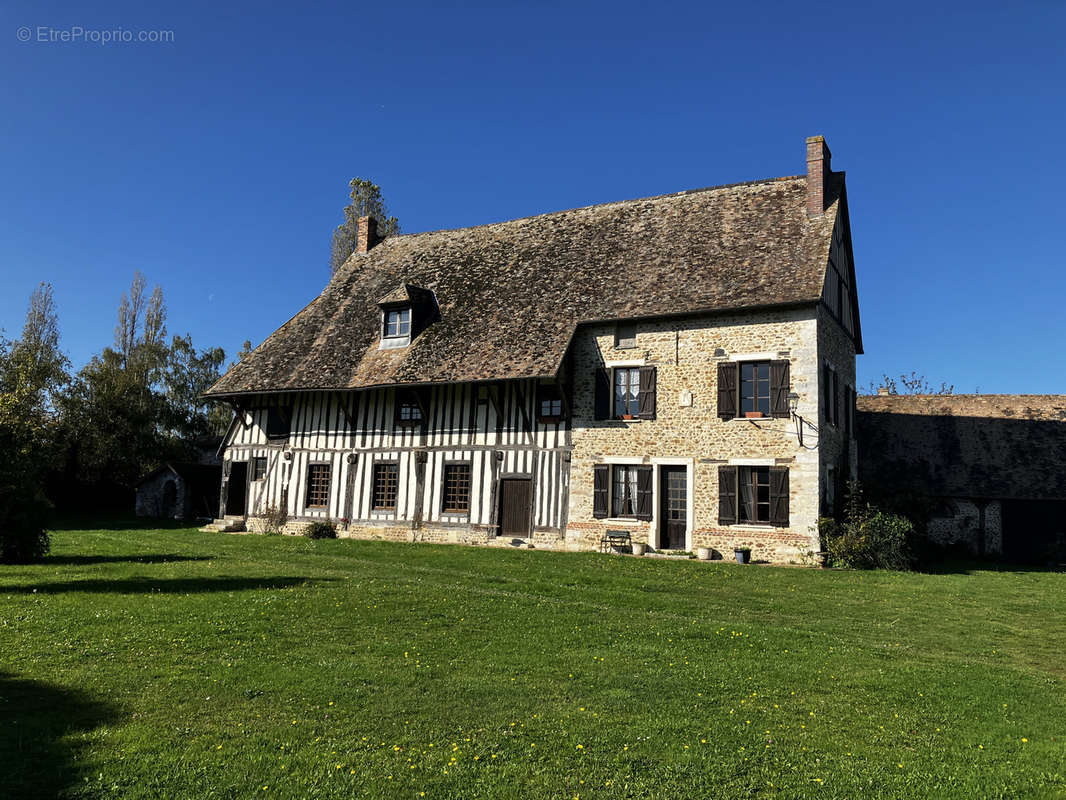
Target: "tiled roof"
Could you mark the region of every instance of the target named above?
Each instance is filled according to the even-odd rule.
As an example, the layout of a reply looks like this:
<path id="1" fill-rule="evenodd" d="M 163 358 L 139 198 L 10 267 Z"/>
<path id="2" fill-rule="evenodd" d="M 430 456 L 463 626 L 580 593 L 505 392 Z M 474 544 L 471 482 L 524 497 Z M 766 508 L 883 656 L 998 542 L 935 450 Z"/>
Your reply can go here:
<path id="1" fill-rule="evenodd" d="M 811 220 L 806 212 L 807 177 L 791 177 L 690 191 L 657 197 L 599 205 L 475 227 L 389 237 L 364 254 L 353 254 L 320 295 L 233 368 L 206 393 L 212 396 L 283 390 L 362 388 L 381 385 L 476 381 L 555 375 L 577 326 L 582 322 L 722 311 L 817 302 L 822 291 L 830 241 L 843 185 L 843 173 L 832 173 L 826 193 L 827 213 Z M 441 318 L 419 334 L 408 348 L 379 350 L 379 302 L 399 296 L 408 284 L 434 292 Z"/>
<path id="2" fill-rule="evenodd" d="M 917 492 L 928 496 L 1006 499 L 1066 499 L 1066 395 L 892 395 L 857 397 L 856 433 L 858 438 L 860 479 L 867 484 L 876 484 L 879 489 Z"/>

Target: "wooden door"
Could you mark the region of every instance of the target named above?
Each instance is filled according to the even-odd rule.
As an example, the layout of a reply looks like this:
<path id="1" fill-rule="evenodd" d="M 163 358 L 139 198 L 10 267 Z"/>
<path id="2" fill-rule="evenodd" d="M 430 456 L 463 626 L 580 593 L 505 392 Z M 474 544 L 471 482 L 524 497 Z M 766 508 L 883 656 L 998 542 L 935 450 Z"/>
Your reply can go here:
<path id="1" fill-rule="evenodd" d="M 687 541 L 687 475 L 686 468 L 682 466 L 662 466 L 660 470 L 660 549 L 685 549 Z"/>
<path id="2" fill-rule="evenodd" d="M 230 465 L 226 502 L 226 515 L 233 516 L 244 516 L 246 509 L 247 483 L 248 463 L 243 461 L 233 461 Z"/>
<path id="3" fill-rule="evenodd" d="M 505 478 L 500 481 L 500 507 L 499 511 L 500 529 L 500 536 L 515 538 L 525 538 L 530 535 L 532 502 L 532 480 L 525 478 Z"/>

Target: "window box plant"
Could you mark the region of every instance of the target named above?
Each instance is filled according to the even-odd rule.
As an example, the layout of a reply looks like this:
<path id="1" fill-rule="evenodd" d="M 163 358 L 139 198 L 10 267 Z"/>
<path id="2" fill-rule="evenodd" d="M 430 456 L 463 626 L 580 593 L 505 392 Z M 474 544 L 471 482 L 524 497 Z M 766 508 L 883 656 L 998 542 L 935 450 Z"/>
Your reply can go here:
<path id="1" fill-rule="evenodd" d="M 760 411 L 745 411 L 744 414 L 745 418 L 754 419 L 763 418 L 764 414 Z"/>
<path id="2" fill-rule="evenodd" d="M 734 552 L 735 558 L 738 564 L 750 564 L 751 550 L 749 547 L 735 547 Z"/>

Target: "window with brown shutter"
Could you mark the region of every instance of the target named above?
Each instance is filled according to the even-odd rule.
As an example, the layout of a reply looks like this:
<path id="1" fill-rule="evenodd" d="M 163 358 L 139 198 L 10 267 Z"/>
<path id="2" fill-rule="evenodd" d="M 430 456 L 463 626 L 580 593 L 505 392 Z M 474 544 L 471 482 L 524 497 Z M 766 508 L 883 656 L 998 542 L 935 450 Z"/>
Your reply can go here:
<path id="1" fill-rule="evenodd" d="M 738 470 L 738 522 L 751 524 L 770 523 L 770 480 L 769 467 L 755 466 L 740 466 Z"/>
<path id="2" fill-rule="evenodd" d="M 608 514 L 610 483 L 609 467 L 606 465 L 595 465 L 593 469 L 594 484 L 593 491 L 593 514 L 594 518 L 606 518 Z"/>
<path id="3" fill-rule="evenodd" d="M 737 471 L 735 466 L 723 466 L 718 469 L 719 487 L 719 515 L 718 520 L 720 525 L 731 525 L 737 523 Z"/>
<path id="4" fill-rule="evenodd" d="M 651 420 L 656 419 L 656 399 L 657 371 L 655 366 L 646 366 L 639 369 L 638 415 L 640 419 Z"/>
<path id="5" fill-rule="evenodd" d="M 718 416 L 723 420 L 734 419 L 737 415 L 737 364 L 732 362 L 723 362 L 718 364 L 717 374 L 718 382 Z"/>
<path id="6" fill-rule="evenodd" d="M 595 373 L 594 402 L 594 419 L 599 420 L 604 420 L 610 418 L 611 414 L 611 379 L 608 370 L 604 368 L 598 368 Z"/>
<path id="7" fill-rule="evenodd" d="M 789 406 L 790 372 L 789 360 L 776 360 L 770 362 L 770 414 L 776 418 L 789 418 L 791 414 Z"/>
<path id="8" fill-rule="evenodd" d="M 770 467 L 769 471 L 770 493 L 770 523 L 777 527 L 787 527 L 789 523 L 789 472 L 787 467 Z"/>
<path id="9" fill-rule="evenodd" d="M 637 479 L 637 501 L 636 516 L 638 520 L 650 521 L 652 518 L 652 506 L 653 492 L 652 488 L 653 480 L 653 468 L 648 466 L 638 468 Z"/>
<path id="10" fill-rule="evenodd" d="M 325 508 L 328 504 L 330 486 L 331 468 L 329 464 L 313 464 L 309 465 L 308 470 L 306 500 L 305 507 L 310 508 Z"/>

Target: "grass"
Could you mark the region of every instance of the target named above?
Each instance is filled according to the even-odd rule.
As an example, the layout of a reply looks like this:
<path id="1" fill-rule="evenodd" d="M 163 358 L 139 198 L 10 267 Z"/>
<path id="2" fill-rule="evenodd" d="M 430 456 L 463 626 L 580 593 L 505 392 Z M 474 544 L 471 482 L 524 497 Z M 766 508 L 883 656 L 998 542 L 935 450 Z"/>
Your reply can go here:
<path id="1" fill-rule="evenodd" d="M 56 532 L 52 555 L 40 565 L 0 568 L 0 750 L 4 790 L 12 797 L 573 798 L 676 797 L 1066 797 L 1066 574 L 970 569 L 937 575 L 824 571 L 463 547 L 208 534 L 187 529 Z"/>

